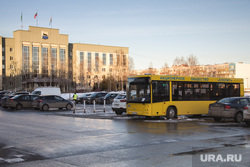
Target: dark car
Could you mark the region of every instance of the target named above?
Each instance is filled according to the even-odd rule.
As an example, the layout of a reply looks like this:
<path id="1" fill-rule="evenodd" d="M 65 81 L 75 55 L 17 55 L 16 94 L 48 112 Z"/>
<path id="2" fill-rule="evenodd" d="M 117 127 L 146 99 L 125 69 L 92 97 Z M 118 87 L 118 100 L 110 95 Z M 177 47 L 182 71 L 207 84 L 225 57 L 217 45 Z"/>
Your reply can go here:
<path id="1" fill-rule="evenodd" d="M 87 98 L 87 103 L 92 104 L 93 104 L 93 101 L 97 101 L 98 98 L 103 97 L 108 93 L 106 92 L 97 92 L 93 93 L 90 97 Z"/>
<path id="2" fill-rule="evenodd" d="M 215 103 L 210 104 L 209 107 L 208 115 L 213 117 L 215 121 L 219 122 L 223 118 L 234 118 L 235 122 L 242 122 L 243 120 L 243 111 L 246 106 L 250 103 L 250 98 L 244 97 L 227 97 L 229 98 L 224 98 Z"/>
<path id="3" fill-rule="evenodd" d="M 38 109 L 45 111 L 49 110 L 49 108 L 56 108 L 60 109 L 65 108 L 70 111 L 73 106 L 73 102 L 65 99 L 59 96 L 55 95 L 45 95 L 43 96 L 39 96 L 35 99 L 33 100 L 32 104 L 33 108 Z"/>
<path id="4" fill-rule="evenodd" d="M 12 92 L 8 91 L 1 91 L 0 94 L 0 106 L 2 103 L 1 99 L 6 95 Z"/>
<path id="5" fill-rule="evenodd" d="M 113 101 L 115 97 L 118 97 L 116 96 L 122 92 L 110 92 L 103 97 L 98 98 L 97 101 L 98 104 L 104 104 L 104 100 L 104 98 L 106 102 L 105 103 L 107 104 L 111 104 Z"/>
<path id="6" fill-rule="evenodd" d="M 22 95 L 17 95 L 7 100 L 7 106 L 11 108 L 12 109 L 20 110 L 24 108 L 32 108 L 32 103 L 35 98 L 39 96 L 37 95 L 31 95 L 25 94 L 27 95 L 23 94 L 20 94 Z"/>
<path id="7" fill-rule="evenodd" d="M 0 91 L 0 99 L 6 95 L 4 94 L 7 94 L 11 92 L 9 91 Z M 1 106 L 1 102 L 0 104 Z"/>
<path id="8" fill-rule="evenodd" d="M 13 97 L 20 94 L 29 94 L 29 92 L 13 92 L 15 93 L 10 93 L 3 95 L 5 96 L 1 98 L 1 106 L 4 108 L 8 108 L 7 101 L 11 99 Z"/>
<path id="9" fill-rule="evenodd" d="M 85 102 L 89 96 L 90 97 L 93 93 L 86 93 L 81 96 L 77 98 L 76 103 L 80 103 L 83 104 L 85 99 Z"/>

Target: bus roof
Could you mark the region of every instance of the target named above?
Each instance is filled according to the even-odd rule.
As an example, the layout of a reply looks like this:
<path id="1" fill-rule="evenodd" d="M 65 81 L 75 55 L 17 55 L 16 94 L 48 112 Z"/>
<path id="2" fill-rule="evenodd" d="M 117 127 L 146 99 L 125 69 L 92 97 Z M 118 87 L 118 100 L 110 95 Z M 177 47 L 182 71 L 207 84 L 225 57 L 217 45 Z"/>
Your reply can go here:
<path id="1" fill-rule="evenodd" d="M 168 75 L 134 75 L 132 76 L 127 77 L 130 78 L 135 78 L 146 77 L 150 77 L 152 81 L 153 80 L 171 81 L 182 81 L 199 82 L 215 82 L 232 83 L 243 83 L 243 79 L 241 78 L 229 78 L 211 77 L 204 77 L 186 76 Z"/>

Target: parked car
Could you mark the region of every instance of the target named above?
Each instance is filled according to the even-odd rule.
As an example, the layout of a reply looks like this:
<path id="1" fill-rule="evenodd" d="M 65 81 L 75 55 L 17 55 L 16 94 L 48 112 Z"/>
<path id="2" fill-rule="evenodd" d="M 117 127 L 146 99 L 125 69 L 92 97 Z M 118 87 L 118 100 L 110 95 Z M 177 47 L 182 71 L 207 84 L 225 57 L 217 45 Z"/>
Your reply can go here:
<path id="1" fill-rule="evenodd" d="M 229 98 L 224 98 L 215 103 L 210 104 L 209 107 L 208 115 L 213 117 L 215 121 L 219 122 L 223 118 L 234 118 L 235 122 L 242 122 L 243 120 L 243 113 L 244 107 L 245 107 L 249 104 L 250 100 L 250 98 L 244 97 L 227 97 Z"/>
<path id="2" fill-rule="evenodd" d="M 33 108 L 38 109 L 45 111 L 49 110 L 51 108 L 56 108 L 60 109 L 65 108 L 70 111 L 73 106 L 73 102 L 65 99 L 59 96 L 55 95 L 45 95 L 43 96 L 39 96 L 35 99 L 33 100 L 32 104 Z"/>
<path id="3" fill-rule="evenodd" d="M 112 110 L 115 111 L 116 114 L 119 115 L 120 115 L 124 112 L 126 112 L 126 93 L 123 93 L 119 94 L 116 98 L 115 97 L 113 102 L 112 105 Z"/>
<path id="4" fill-rule="evenodd" d="M 20 110 L 24 108 L 32 108 L 32 103 L 35 98 L 39 96 L 37 95 L 21 94 L 22 95 L 17 95 L 7 100 L 7 106 L 11 108 L 12 109 Z"/>
<path id="5" fill-rule="evenodd" d="M 84 99 L 86 101 L 88 97 L 89 97 L 94 93 L 92 92 L 88 93 L 86 93 L 79 97 L 78 98 L 76 101 L 76 103 L 79 103 L 79 101 L 82 105 L 84 103 Z"/>
<path id="6" fill-rule="evenodd" d="M 11 92 L 9 91 L 0 91 L 0 99 L 6 95 L 7 94 Z M 1 102 L 0 104 L 1 106 Z"/>
<path id="7" fill-rule="evenodd" d="M 243 114 L 243 118 L 245 123 L 249 126 L 250 126 L 250 104 L 248 104 L 244 109 Z"/>
<path id="8" fill-rule="evenodd" d="M 94 99 L 96 102 L 98 98 L 103 97 L 108 93 L 106 92 L 97 92 L 93 93 L 90 97 L 87 98 L 87 103 L 92 104 L 93 104 Z"/>
<path id="9" fill-rule="evenodd" d="M 3 95 L 5 96 L 1 98 L 1 106 L 4 108 L 8 108 L 7 101 L 11 99 L 13 97 L 20 94 L 29 94 L 29 92 L 13 92 L 15 93 L 10 93 Z"/>
<path id="10" fill-rule="evenodd" d="M 118 95 L 122 92 L 110 92 L 103 97 L 98 98 L 97 101 L 98 104 L 104 104 L 104 98 L 106 100 L 106 104 L 111 104 L 113 101 L 116 96 L 117 98 L 117 94 Z"/>

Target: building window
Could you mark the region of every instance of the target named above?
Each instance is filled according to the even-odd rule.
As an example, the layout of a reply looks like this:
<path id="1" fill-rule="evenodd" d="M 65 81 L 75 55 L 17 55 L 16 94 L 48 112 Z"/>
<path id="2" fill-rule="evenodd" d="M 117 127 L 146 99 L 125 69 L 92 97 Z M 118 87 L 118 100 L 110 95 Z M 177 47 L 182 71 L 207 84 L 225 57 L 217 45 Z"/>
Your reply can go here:
<path id="1" fill-rule="evenodd" d="M 14 57 L 10 56 L 10 60 L 13 60 L 13 58 Z"/>
<path id="2" fill-rule="evenodd" d="M 88 53 L 88 72 L 91 72 L 91 64 L 92 66 L 91 61 L 91 53 Z"/>
<path id="3" fill-rule="evenodd" d="M 102 71 L 105 72 L 107 70 L 104 68 L 102 68 Z"/>
<path id="4" fill-rule="evenodd" d="M 80 73 L 82 76 L 84 69 L 84 52 L 80 52 L 79 60 L 80 62 Z"/>
<path id="5" fill-rule="evenodd" d="M 65 63 L 65 49 L 60 49 L 60 61 L 61 63 Z"/>
<path id="6" fill-rule="evenodd" d="M 5 60 L 5 56 L 2 56 L 2 60 Z"/>
<path id="7" fill-rule="evenodd" d="M 3 48 L 2 46 L 2 52 L 6 51 L 5 50 L 4 46 Z"/>
<path id="8" fill-rule="evenodd" d="M 110 65 L 113 65 L 113 54 L 110 54 Z"/>
<path id="9" fill-rule="evenodd" d="M 96 72 L 99 72 L 99 54 L 97 53 L 95 53 L 95 68 Z"/>
<path id="10" fill-rule="evenodd" d="M 126 61 L 126 55 L 123 55 L 123 66 L 126 66 L 127 62 Z"/>
<path id="11" fill-rule="evenodd" d="M 106 55 L 107 54 L 103 53 L 103 65 L 106 65 Z"/>
<path id="12" fill-rule="evenodd" d="M 84 52 L 80 52 L 80 58 L 79 56 L 80 63 L 84 62 Z"/>
<path id="13" fill-rule="evenodd" d="M 32 50 L 32 70 L 34 77 L 37 77 L 39 73 L 39 47 L 33 47 Z"/>
<path id="14" fill-rule="evenodd" d="M 120 56 L 121 55 L 117 54 L 117 66 L 120 65 Z"/>
<path id="15" fill-rule="evenodd" d="M 10 48 L 10 52 L 13 52 L 14 50 L 14 48 Z"/>
<path id="16" fill-rule="evenodd" d="M 22 69 L 25 74 L 28 73 L 29 69 L 29 46 L 23 46 L 22 49 Z"/>
<path id="17" fill-rule="evenodd" d="M 2 65 L 2 69 L 5 69 L 5 65 Z"/>
<path id="18" fill-rule="evenodd" d="M 54 70 L 57 69 L 57 48 L 51 48 L 51 61 L 52 75 L 54 74 Z"/>
<path id="19" fill-rule="evenodd" d="M 43 77 L 47 77 L 48 75 L 48 48 L 42 47 L 42 73 Z"/>

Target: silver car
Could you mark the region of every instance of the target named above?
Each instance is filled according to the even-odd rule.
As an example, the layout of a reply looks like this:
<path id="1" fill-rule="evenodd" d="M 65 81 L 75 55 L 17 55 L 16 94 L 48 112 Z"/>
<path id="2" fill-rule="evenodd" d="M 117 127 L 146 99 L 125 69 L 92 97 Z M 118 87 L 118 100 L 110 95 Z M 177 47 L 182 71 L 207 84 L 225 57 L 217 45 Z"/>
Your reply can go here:
<path id="1" fill-rule="evenodd" d="M 51 108 L 56 108 L 60 109 L 65 108 L 70 111 L 73 106 L 73 102 L 65 99 L 59 96 L 55 95 L 43 95 L 45 96 L 40 96 L 33 100 L 32 104 L 33 108 L 38 109 L 45 111 L 49 110 Z"/>
<path id="2" fill-rule="evenodd" d="M 243 115 L 244 121 L 249 127 L 250 125 L 250 105 L 249 104 L 244 108 Z"/>
<path id="3" fill-rule="evenodd" d="M 234 118 L 235 122 L 239 122 L 243 121 L 243 111 L 245 107 L 249 104 L 250 100 L 250 98 L 244 97 L 227 97 L 229 98 L 224 98 L 215 103 L 210 104 L 209 107 L 208 115 L 214 118 L 214 120 L 218 122 L 223 118 Z"/>

